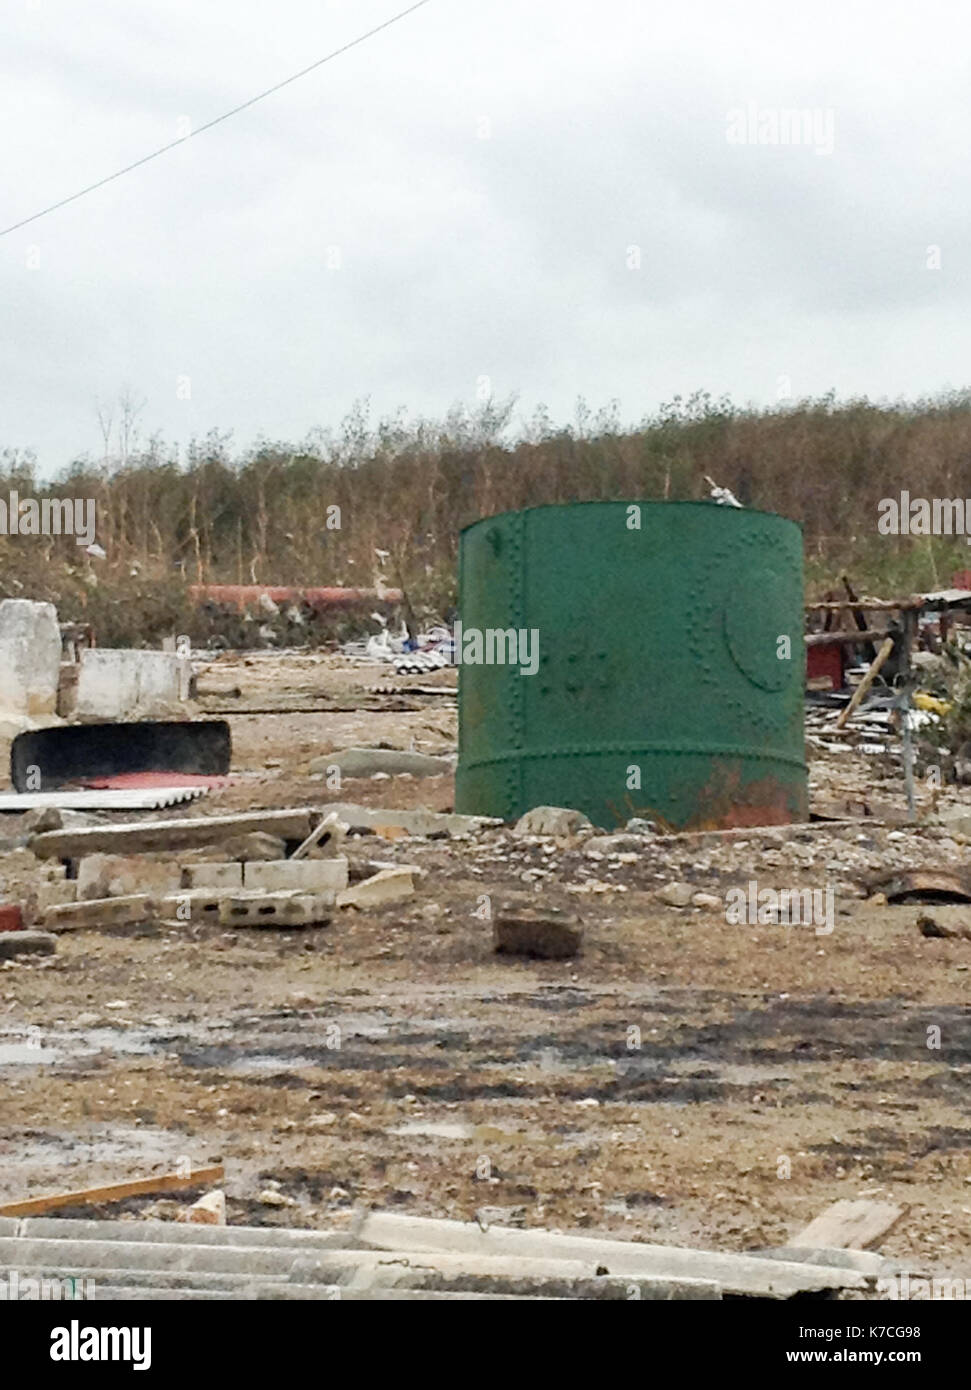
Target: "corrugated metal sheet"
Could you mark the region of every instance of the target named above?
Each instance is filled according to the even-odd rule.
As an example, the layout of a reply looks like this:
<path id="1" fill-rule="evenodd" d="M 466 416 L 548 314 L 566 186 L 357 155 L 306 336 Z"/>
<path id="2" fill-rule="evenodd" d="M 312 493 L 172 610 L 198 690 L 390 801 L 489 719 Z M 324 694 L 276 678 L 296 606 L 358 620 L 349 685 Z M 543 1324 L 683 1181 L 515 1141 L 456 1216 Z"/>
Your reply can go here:
<path id="1" fill-rule="evenodd" d="M 65 810 L 154 810 L 197 799 L 207 794 L 208 786 L 177 786 L 160 788 L 93 789 L 68 791 L 11 793 L 0 794 L 0 812 L 20 813 L 31 809 L 50 807 Z"/>

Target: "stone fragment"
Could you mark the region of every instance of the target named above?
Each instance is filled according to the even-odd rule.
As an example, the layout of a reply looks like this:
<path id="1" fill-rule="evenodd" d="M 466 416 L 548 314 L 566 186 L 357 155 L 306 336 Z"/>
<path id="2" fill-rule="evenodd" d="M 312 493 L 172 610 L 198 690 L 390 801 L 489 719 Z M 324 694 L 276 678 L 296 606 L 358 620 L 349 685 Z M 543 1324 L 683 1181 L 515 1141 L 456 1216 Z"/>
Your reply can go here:
<path id="1" fill-rule="evenodd" d="M 656 896 L 667 905 L 679 908 L 686 908 L 691 902 L 694 891 L 690 885 L 682 882 L 670 882 L 657 891 Z"/>
<path id="2" fill-rule="evenodd" d="M 537 836 L 570 837 L 585 829 L 592 829 L 592 823 L 583 813 L 575 809 L 546 806 L 540 806 L 532 809 L 523 815 L 515 825 L 513 833 L 520 836 Z"/>
<path id="3" fill-rule="evenodd" d="M 692 896 L 691 901 L 693 906 L 707 910 L 717 910 L 725 908 L 724 900 L 715 895 L 703 892 L 695 892 Z"/>
<path id="4" fill-rule="evenodd" d="M 190 1206 L 179 1213 L 177 1220 L 192 1223 L 224 1226 L 226 1222 L 226 1204 L 225 1193 L 219 1189 L 206 1194 Z"/>
<path id="5" fill-rule="evenodd" d="M 342 777 L 352 778 L 407 774 L 417 777 L 449 775 L 455 770 L 452 759 L 417 752 L 375 748 L 354 747 L 315 758 L 309 766 L 310 775 L 327 774 L 334 768 L 338 769 Z"/>
<path id="6" fill-rule="evenodd" d="M 923 911 L 917 916 L 917 924 L 924 937 L 971 939 L 971 911 L 968 907 L 947 905 L 942 904 Z"/>

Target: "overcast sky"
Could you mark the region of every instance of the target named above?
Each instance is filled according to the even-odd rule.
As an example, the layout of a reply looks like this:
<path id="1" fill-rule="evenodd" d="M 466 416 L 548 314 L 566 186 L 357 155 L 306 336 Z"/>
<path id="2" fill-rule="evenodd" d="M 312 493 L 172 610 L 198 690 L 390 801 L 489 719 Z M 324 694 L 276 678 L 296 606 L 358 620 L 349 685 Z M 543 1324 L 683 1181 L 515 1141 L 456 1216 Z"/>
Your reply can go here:
<path id="1" fill-rule="evenodd" d="M 260 435 L 297 442 L 316 426 L 335 426 L 357 398 L 370 397 L 373 411 L 439 414 L 486 391 L 518 394 L 522 416 L 544 401 L 556 419 L 571 419 L 580 394 L 595 408 L 617 398 L 623 420 L 637 420 L 674 394 L 703 389 L 759 404 L 809 394 L 915 395 L 971 382 L 971 103 L 971 13 L 965 0 L 831 0 L 800 6 L 764 0 L 434 0 L 408 18 L 262 103 L 82 200 L 0 240 L 0 447 L 33 448 L 46 475 L 101 447 L 95 402 L 114 399 L 126 382 L 145 402 L 140 425 L 181 443 L 218 426 L 244 447 Z M 29 0 L 4 0 L 0 13 L 0 225 L 7 226 L 218 115 L 403 8 L 406 0 Z M 783 111 L 811 113 L 792 132 Z"/>

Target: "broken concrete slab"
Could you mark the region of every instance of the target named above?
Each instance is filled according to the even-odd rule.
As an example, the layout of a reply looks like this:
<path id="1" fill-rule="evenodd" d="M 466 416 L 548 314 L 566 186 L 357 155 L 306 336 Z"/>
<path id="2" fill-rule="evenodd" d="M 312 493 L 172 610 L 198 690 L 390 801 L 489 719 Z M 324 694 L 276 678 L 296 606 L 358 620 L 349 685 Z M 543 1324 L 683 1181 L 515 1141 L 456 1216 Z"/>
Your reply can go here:
<path id="1" fill-rule="evenodd" d="M 78 718 L 113 720 L 160 717 L 177 710 L 188 698 L 190 670 L 189 662 L 184 658 L 168 652 L 96 647 L 81 651 L 76 694 L 75 713 Z"/>
<path id="2" fill-rule="evenodd" d="M 414 891 L 412 872 L 408 867 L 396 867 L 380 871 L 372 877 L 364 880 L 338 894 L 336 903 L 339 908 L 353 907 L 363 909 L 379 906 L 411 896 Z"/>
<path id="3" fill-rule="evenodd" d="M 727 1293 L 786 1299 L 797 1293 L 844 1288 L 867 1289 L 869 1279 L 856 1271 L 823 1268 L 797 1262 L 771 1261 L 754 1256 L 600 1238 L 541 1230 L 519 1230 L 491 1226 L 484 1230 L 478 1224 L 416 1217 L 395 1213 L 371 1212 L 364 1223 L 358 1236 L 366 1248 L 417 1252 L 450 1251 L 544 1259 L 593 1259 L 611 1275 L 651 1278 L 712 1280 Z"/>
<path id="4" fill-rule="evenodd" d="M 233 837 L 253 832 L 272 834 L 284 840 L 304 841 L 316 820 L 316 813 L 309 807 L 214 816 L 196 816 L 177 819 L 127 823 L 113 826 L 99 825 L 46 832 L 31 838 L 29 848 L 38 858 L 79 859 L 91 853 L 135 854 L 215 845 L 222 846 Z"/>
<path id="5" fill-rule="evenodd" d="M 548 836 L 560 838 L 571 837 L 586 829 L 593 829 L 591 821 L 581 812 L 575 809 L 547 806 L 540 806 L 532 809 L 523 815 L 516 824 L 513 833 L 520 836 Z"/>
<path id="6" fill-rule="evenodd" d="M 34 930 L 0 931 L 0 959 L 11 959 L 23 954 L 52 955 L 56 950 L 56 937 L 47 932 Z"/>
<path id="7" fill-rule="evenodd" d="M 163 894 L 173 892 L 181 886 L 181 870 L 178 864 L 140 856 L 124 856 L 97 854 L 87 856 L 78 862 L 76 879 L 77 887 L 77 901 L 117 897 L 129 897 L 141 894 Z"/>
<path id="8" fill-rule="evenodd" d="M 393 776 L 406 773 L 414 777 L 439 776 L 454 773 L 453 759 L 416 752 L 377 748 L 353 747 L 315 758 L 309 765 L 310 775 L 329 774 L 335 769 L 345 778 L 370 777 L 378 772 Z"/>
<path id="9" fill-rule="evenodd" d="M 4 599 L 0 604 L 0 714 L 14 718 L 56 720 L 57 697 L 61 657 L 61 638 L 56 609 L 53 604 L 20 599 Z"/>
<path id="10" fill-rule="evenodd" d="M 120 897 L 113 897 L 57 904 L 47 907 L 43 913 L 43 922 L 47 930 L 54 932 L 82 929 L 93 929 L 132 925 L 153 921 L 157 913 L 157 899 L 145 893 Z"/>
<path id="11" fill-rule="evenodd" d="M 582 940 L 582 925 L 579 917 L 554 907 L 539 908 L 515 907 L 498 910 L 493 925 L 494 949 L 497 954 L 509 954 L 546 959 L 566 959 L 579 953 Z"/>

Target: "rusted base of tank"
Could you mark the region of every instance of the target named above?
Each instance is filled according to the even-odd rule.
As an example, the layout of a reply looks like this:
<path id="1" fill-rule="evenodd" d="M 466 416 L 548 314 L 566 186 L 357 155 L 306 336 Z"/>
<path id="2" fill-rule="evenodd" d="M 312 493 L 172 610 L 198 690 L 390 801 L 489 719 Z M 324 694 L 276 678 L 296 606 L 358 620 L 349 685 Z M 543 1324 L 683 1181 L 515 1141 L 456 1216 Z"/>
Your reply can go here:
<path id="1" fill-rule="evenodd" d="M 617 830 L 633 817 L 649 820 L 666 832 L 791 824 L 809 820 L 808 785 L 805 767 L 783 759 L 739 757 L 644 750 L 616 756 L 578 754 L 499 759 L 480 766 L 460 761 L 456 776 L 456 810 L 464 814 L 487 815 L 513 821 L 537 805 L 554 805 L 581 810 L 598 827 Z"/>

